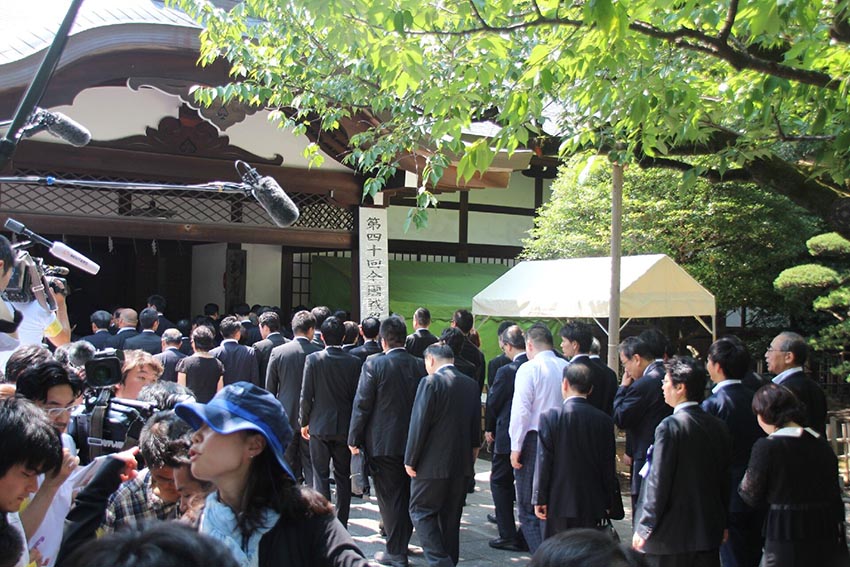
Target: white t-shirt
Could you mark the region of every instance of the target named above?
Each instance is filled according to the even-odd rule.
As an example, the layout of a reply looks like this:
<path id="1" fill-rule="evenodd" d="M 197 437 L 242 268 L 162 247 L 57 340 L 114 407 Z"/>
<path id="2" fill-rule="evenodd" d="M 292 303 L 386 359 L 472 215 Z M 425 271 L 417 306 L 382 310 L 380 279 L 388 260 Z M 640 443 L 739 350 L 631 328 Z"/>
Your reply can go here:
<path id="1" fill-rule="evenodd" d="M 12 353 L 19 345 L 36 344 L 42 344 L 44 336 L 53 337 L 63 331 L 60 323 L 54 312 L 46 311 L 36 300 L 28 303 L 14 303 L 6 302 L 6 305 L 21 312 L 23 319 L 18 328 L 18 341 L 7 335 L 0 332 L 0 370 L 5 369 L 5 365 Z"/>
<path id="2" fill-rule="evenodd" d="M 20 535 L 23 549 L 21 557 L 14 567 L 25 567 L 30 564 L 28 549 L 26 543 L 26 538 L 23 526 L 20 519 L 19 515 L 16 511 L 15 513 L 7 513 L 8 524 L 18 531 Z"/>

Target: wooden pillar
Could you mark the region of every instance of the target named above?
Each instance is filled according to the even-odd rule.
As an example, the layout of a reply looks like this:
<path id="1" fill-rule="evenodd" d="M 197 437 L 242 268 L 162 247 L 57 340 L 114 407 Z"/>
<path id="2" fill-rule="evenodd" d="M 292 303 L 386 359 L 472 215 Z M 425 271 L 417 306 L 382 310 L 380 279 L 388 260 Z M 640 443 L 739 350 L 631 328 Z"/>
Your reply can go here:
<path id="1" fill-rule="evenodd" d="M 467 263 L 469 259 L 468 234 L 469 230 L 469 195 L 468 191 L 461 191 L 459 194 L 459 213 L 458 250 L 456 256 L 456 261 L 460 263 Z"/>

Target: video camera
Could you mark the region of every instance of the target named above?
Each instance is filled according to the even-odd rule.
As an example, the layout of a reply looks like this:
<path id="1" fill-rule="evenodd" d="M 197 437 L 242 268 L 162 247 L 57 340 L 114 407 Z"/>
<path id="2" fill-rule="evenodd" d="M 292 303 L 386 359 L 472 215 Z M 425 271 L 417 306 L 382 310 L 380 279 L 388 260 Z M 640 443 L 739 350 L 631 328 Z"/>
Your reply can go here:
<path id="1" fill-rule="evenodd" d="M 85 363 L 87 389 L 85 395 L 84 410 L 73 417 L 72 434 L 77 445 L 80 458 L 83 464 L 90 462 L 99 456 L 118 452 L 138 445 L 139 435 L 146 422 L 158 409 L 154 404 L 115 397 L 113 387 L 122 381 L 123 351 L 109 348 L 97 351 L 92 359 Z"/>
<path id="2" fill-rule="evenodd" d="M 55 293 L 60 293 L 67 297 L 70 293 L 67 281 L 61 277 L 70 273 L 67 268 L 49 265 L 45 264 L 43 258 L 31 256 L 25 248 L 33 244 L 27 241 L 13 245 L 16 254 L 16 259 L 11 278 L 9 283 L 2 294 L 3 299 L 17 303 L 28 303 L 36 300 L 46 311 L 56 311 L 57 307 L 54 297 L 46 291 L 48 287 Z"/>

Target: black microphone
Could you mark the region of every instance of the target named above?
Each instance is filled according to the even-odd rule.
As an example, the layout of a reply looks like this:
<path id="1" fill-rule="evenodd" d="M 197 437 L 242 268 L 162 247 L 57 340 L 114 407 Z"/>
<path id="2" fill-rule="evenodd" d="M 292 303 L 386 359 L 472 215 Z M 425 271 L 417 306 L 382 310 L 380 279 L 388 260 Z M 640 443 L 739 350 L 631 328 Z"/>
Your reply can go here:
<path id="1" fill-rule="evenodd" d="M 87 128 L 72 119 L 61 113 L 48 111 L 41 109 L 37 109 L 36 114 L 36 119 L 43 123 L 49 133 L 59 138 L 64 140 L 74 146 L 79 147 L 87 145 L 91 139 L 91 134 Z"/>
<path id="2" fill-rule="evenodd" d="M 273 222 L 279 227 L 289 227 L 297 221 L 300 214 L 298 208 L 273 177 L 265 176 L 261 178 L 257 170 L 240 160 L 235 163 L 237 170 L 240 174 L 244 183 L 250 187 L 252 195 L 266 211 Z M 245 169 L 244 173 L 240 167 Z"/>
<path id="3" fill-rule="evenodd" d="M 30 239 L 48 248 L 50 253 L 55 257 L 79 269 L 94 275 L 98 273 L 100 267 L 98 264 L 61 242 L 56 241 L 52 242 L 28 229 L 21 223 L 9 217 L 4 224 L 6 229 Z"/>

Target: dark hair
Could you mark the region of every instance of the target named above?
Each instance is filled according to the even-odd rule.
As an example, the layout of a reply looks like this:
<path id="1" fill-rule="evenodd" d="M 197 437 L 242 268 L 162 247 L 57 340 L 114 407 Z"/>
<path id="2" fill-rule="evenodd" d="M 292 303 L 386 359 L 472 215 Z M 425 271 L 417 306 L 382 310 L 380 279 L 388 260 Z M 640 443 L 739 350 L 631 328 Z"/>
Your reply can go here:
<path id="1" fill-rule="evenodd" d="M 592 371 L 589 365 L 581 364 L 569 364 L 564 368 L 563 377 L 569 384 L 570 388 L 581 394 L 585 395 L 589 394 L 592 388 Z"/>
<path id="2" fill-rule="evenodd" d="M 189 319 L 185 318 L 180 318 L 182 319 L 177 320 L 175 324 L 175 328 L 177 328 L 181 334 L 181 336 L 189 336 L 191 332 L 192 328 L 192 324 Z"/>
<path id="3" fill-rule="evenodd" d="M 807 425 L 805 404 L 790 390 L 780 385 L 769 383 L 758 390 L 753 397 L 752 409 L 755 414 L 761 416 L 762 421 L 769 425 L 781 427 L 790 422 L 795 422 L 801 425 Z"/>
<path id="4" fill-rule="evenodd" d="M 399 316 L 390 316 L 380 323 L 380 335 L 384 343 L 388 348 L 392 348 L 404 346 L 407 333 L 406 323 Z"/>
<path id="5" fill-rule="evenodd" d="M 147 300 L 147 304 L 153 307 L 159 312 L 164 312 L 166 308 L 167 304 L 166 299 L 162 295 L 154 294 L 149 296 Z"/>
<path id="6" fill-rule="evenodd" d="M 292 319 L 291 324 L 293 333 L 302 334 L 306 334 L 309 329 L 316 329 L 316 319 L 310 311 L 302 310 L 297 312 L 296 312 Z"/>
<path id="7" fill-rule="evenodd" d="M 203 312 L 205 316 L 209 317 L 213 315 L 217 315 L 220 310 L 219 305 L 215 303 L 208 303 L 204 305 Z"/>
<path id="8" fill-rule="evenodd" d="M 338 319 L 342 321 L 346 321 L 350 318 L 350 314 L 346 311 L 341 309 L 337 309 L 339 310 L 334 311 L 332 315 Z"/>
<path id="9" fill-rule="evenodd" d="M 232 338 L 239 332 L 242 330 L 242 326 L 235 316 L 227 316 L 220 322 L 219 330 L 223 338 L 227 339 Z"/>
<path id="10" fill-rule="evenodd" d="M 341 345 L 344 334 L 344 326 L 343 321 L 332 316 L 325 319 L 321 326 L 322 338 L 326 345 L 331 346 L 337 346 Z"/>
<path id="11" fill-rule="evenodd" d="M 17 379 L 24 371 L 33 366 L 47 361 L 51 359 L 51 354 L 49 350 L 40 345 L 29 344 L 20 346 L 13 351 L 6 363 L 4 379 L 6 383 L 16 383 Z"/>
<path id="12" fill-rule="evenodd" d="M 6 512 L 0 512 L 0 567 L 15 567 L 20 559 L 23 552 L 25 543 L 18 529 L 9 524 Z"/>
<path id="13" fill-rule="evenodd" d="M 248 315 L 251 311 L 250 307 L 247 303 L 239 303 L 234 306 L 233 311 L 235 315 L 239 315 L 240 317 L 244 317 Z"/>
<path id="14" fill-rule="evenodd" d="M 431 315 L 429 310 L 425 307 L 421 307 L 416 309 L 414 313 L 414 319 L 417 324 L 424 326 L 430 325 L 431 321 Z"/>
<path id="15" fill-rule="evenodd" d="M 139 321 L 140 327 L 144 330 L 154 329 L 153 328 L 155 324 L 158 320 L 158 314 L 156 309 L 152 308 L 144 308 L 139 315 Z"/>
<path id="16" fill-rule="evenodd" d="M 706 384 L 708 379 L 708 375 L 704 365 L 700 361 L 688 356 L 676 356 L 668 361 L 666 365 L 667 378 L 670 379 L 673 385 L 684 384 L 686 391 L 686 396 L 688 401 L 692 401 L 701 402 L 704 397 Z"/>
<path id="17" fill-rule="evenodd" d="M 181 331 L 175 328 L 165 329 L 162 333 L 161 338 L 164 343 L 168 345 L 176 346 L 182 344 L 182 335 Z"/>
<path id="18" fill-rule="evenodd" d="M 654 356 L 651 351 L 650 347 L 642 340 L 638 337 L 626 337 L 619 345 L 618 348 L 619 353 L 629 359 L 636 355 L 645 360 L 653 360 Z"/>
<path id="19" fill-rule="evenodd" d="M 515 324 L 506 328 L 500 335 L 500 339 L 505 345 L 509 345 L 514 348 L 522 350 L 526 348 L 524 335 L 521 328 Z"/>
<path id="20" fill-rule="evenodd" d="M 78 380 L 72 380 L 69 371 L 64 365 L 57 361 L 48 360 L 25 371 L 18 377 L 16 385 L 16 393 L 31 401 L 38 402 L 46 402 L 48 391 L 52 388 L 59 386 L 70 386 L 75 398 L 81 393 L 82 385 Z"/>
<path id="21" fill-rule="evenodd" d="M 430 345 L 423 351 L 423 357 L 431 356 L 439 360 L 453 360 L 455 356 L 453 349 L 447 344 L 441 340 L 441 341 Z M 457 329 L 453 329 L 459 333 L 461 332 Z"/>
<path id="22" fill-rule="evenodd" d="M 191 339 L 194 345 L 196 351 L 199 350 L 206 352 L 213 348 L 215 343 L 214 332 L 205 326 L 198 326 L 191 332 Z"/>
<path id="23" fill-rule="evenodd" d="M 179 447 L 173 443 L 192 430 L 187 422 L 179 418 L 173 410 L 165 410 L 156 413 L 148 419 L 141 431 L 139 438 L 139 446 L 140 452 L 148 468 L 179 467 L 181 463 L 178 458 L 179 454 Z"/>
<path id="24" fill-rule="evenodd" d="M 68 567 L 168 567 L 172 566 L 191 567 L 205 567 L 212 565 L 219 567 L 238 567 L 238 563 L 228 548 L 218 540 L 200 533 L 188 525 L 175 521 L 169 521 L 129 527 L 120 531 L 108 534 L 75 549 L 63 564 Z"/>
<path id="25" fill-rule="evenodd" d="M 515 325 L 515 322 L 506 320 L 500 323 L 497 328 L 497 336 L 500 341 L 502 340 L 502 335 L 506 329 L 510 327 Z"/>
<path id="26" fill-rule="evenodd" d="M 647 345 L 653 359 L 660 359 L 674 354 L 671 343 L 668 339 L 662 332 L 655 328 L 649 328 L 640 333 L 639 339 Z"/>
<path id="27" fill-rule="evenodd" d="M 454 312 L 452 321 L 457 328 L 461 330 L 464 334 L 468 334 L 473 327 L 474 321 L 472 314 L 467 309 L 461 309 Z"/>
<path id="28" fill-rule="evenodd" d="M 591 342 L 591 346 L 588 352 L 591 354 L 598 355 L 601 353 L 601 345 L 600 341 L 596 338 L 594 337 Z"/>
<path id="29" fill-rule="evenodd" d="M 780 350 L 789 353 L 793 355 L 795 364 L 801 366 L 805 364 L 808 354 L 808 346 L 805 339 L 801 335 L 789 331 L 785 331 L 777 335 L 782 338 L 780 345 Z"/>
<path id="30" fill-rule="evenodd" d="M 606 534 L 601 531 L 592 529 L 574 529 L 559 533 L 543 541 L 534 554 L 528 567 L 645 567 L 647 564 L 641 554 L 615 542 Z"/>
<path id="31" fill-rule="evenodd" d="M 73 366 L 79 368 L 84 368 L 85 364 L 90 360 L 93 359 L 96 351 L 95 347 L 86 341 L 81 340 L 70 343 L 69 344 L 67 351 L 69 363 Z"/>
<path id="32" fill-rule="evenodd" d="M 328 307 L 324 306 L 316 306 L 310 311 L 314 317 L 316 322 L 316 328 L 320 328 L 325 319 L 331 316 L 331 311 Z"/>
<path id="33" fill-rule="evenodd" d="M 4 236 L 0 235 L 0 259 L 3 263 L 3 275 L 7 273 L 14 267 L 16 255 L 8 239 Z"/>
<path id="34" fill-rule="evenodd" d="M 453 357 L 459 357 L 465 340 L 463 332 L 459 328 L 453 327 L 445 328 L 439 337 L 441 342 L 450 347 L 453 352 Z"/>
<path id="35" fill-rule="evenodd" d="M 352 321 L 344 321 L 344 331 L 343 344 L 355 344 L 359 335 L 359 327 L 356 322 Z"/>
<path id="36" fill-rule="evenodd" d="M 157 381 L 146 385 L 141 389 L 136 399 L 141 402 L 147 402 L 153 404 L 158 410 L 172 410 L 178 403 L 187 402 L 195 402 L 195 395 L 189 388 L 176 383 L 165 380 L 157 380 Z"/>
<path id="37" fill-rule="evenodd" d="M 532 342 L 539 351 L 543 347 L 548 347 L 551 349 L 553 346 L 553 338 L 550 330 L 546 326 L 541 323 L 535 323 L 530 327 L 526 333 L 526 343 Z"/>
<path id="38" fill-rule="evenodd" d="M 112 315 L 108 312 L 104 310 L 98 310 L 91 314 L 90 318 L 90 322 L 95 325 L 99 329 L 106 329 L 108 328 L 112 318 Z"/>
<path id="39" fill-rule="evenodd" d="M 266 326 L 270 332 L 276 332 L 280 331 L 280 319 L 277 313 L 273 311 L 266 311 L 259 315 L 258 320 L 260 326 Z"/>
<path id="40" fill-rule="evenodd" d="M 741 341 L 734 337 L 722 337 L 713 343 L 709 348 L 707 355 L 708 360 L 716 364 L 720 367 L 727 378 L 736 379 L 742 379 L 746 374 L 749 369 L 750 363 L 750 356 L 746 348 Z"/>
<path id="41" fill-rule="evenodd" d="M 361 329 L 363 336 L 367 339 L 374 339 L 378 336 L 380 329 L 380 322 L 378 318 L 372 317 L 367 317 L 361 321 Z"/>
<path id="42" fill-rule="evenodd" d="M 252 304 L 250 308 L 250 312 L 251 312 L 258 315 L 261 310 L 263 306 L 259 304 Z"/>
<path id="43" fill-rule="evenodd" d="M 4 476 L 14 465 L 23 465 L 27 468 L 42 473 L 59 470 L 62 462 L 62 445 L 60 435 L 53 427 L 46 414 L 29 400 L 19 397 L 11 397 L 0 401 L 0 477 Z"/>
<path id="44" fill-rule="evenodd" d="M 570 322 L 563 326 L 560 331 L 560 336 L 571 342 L 574 341 L 578 343 L 579 353 L 588 353 L 592 343 L 593 337 L 591 328 L 588 324 L 580 322 Z"/>

